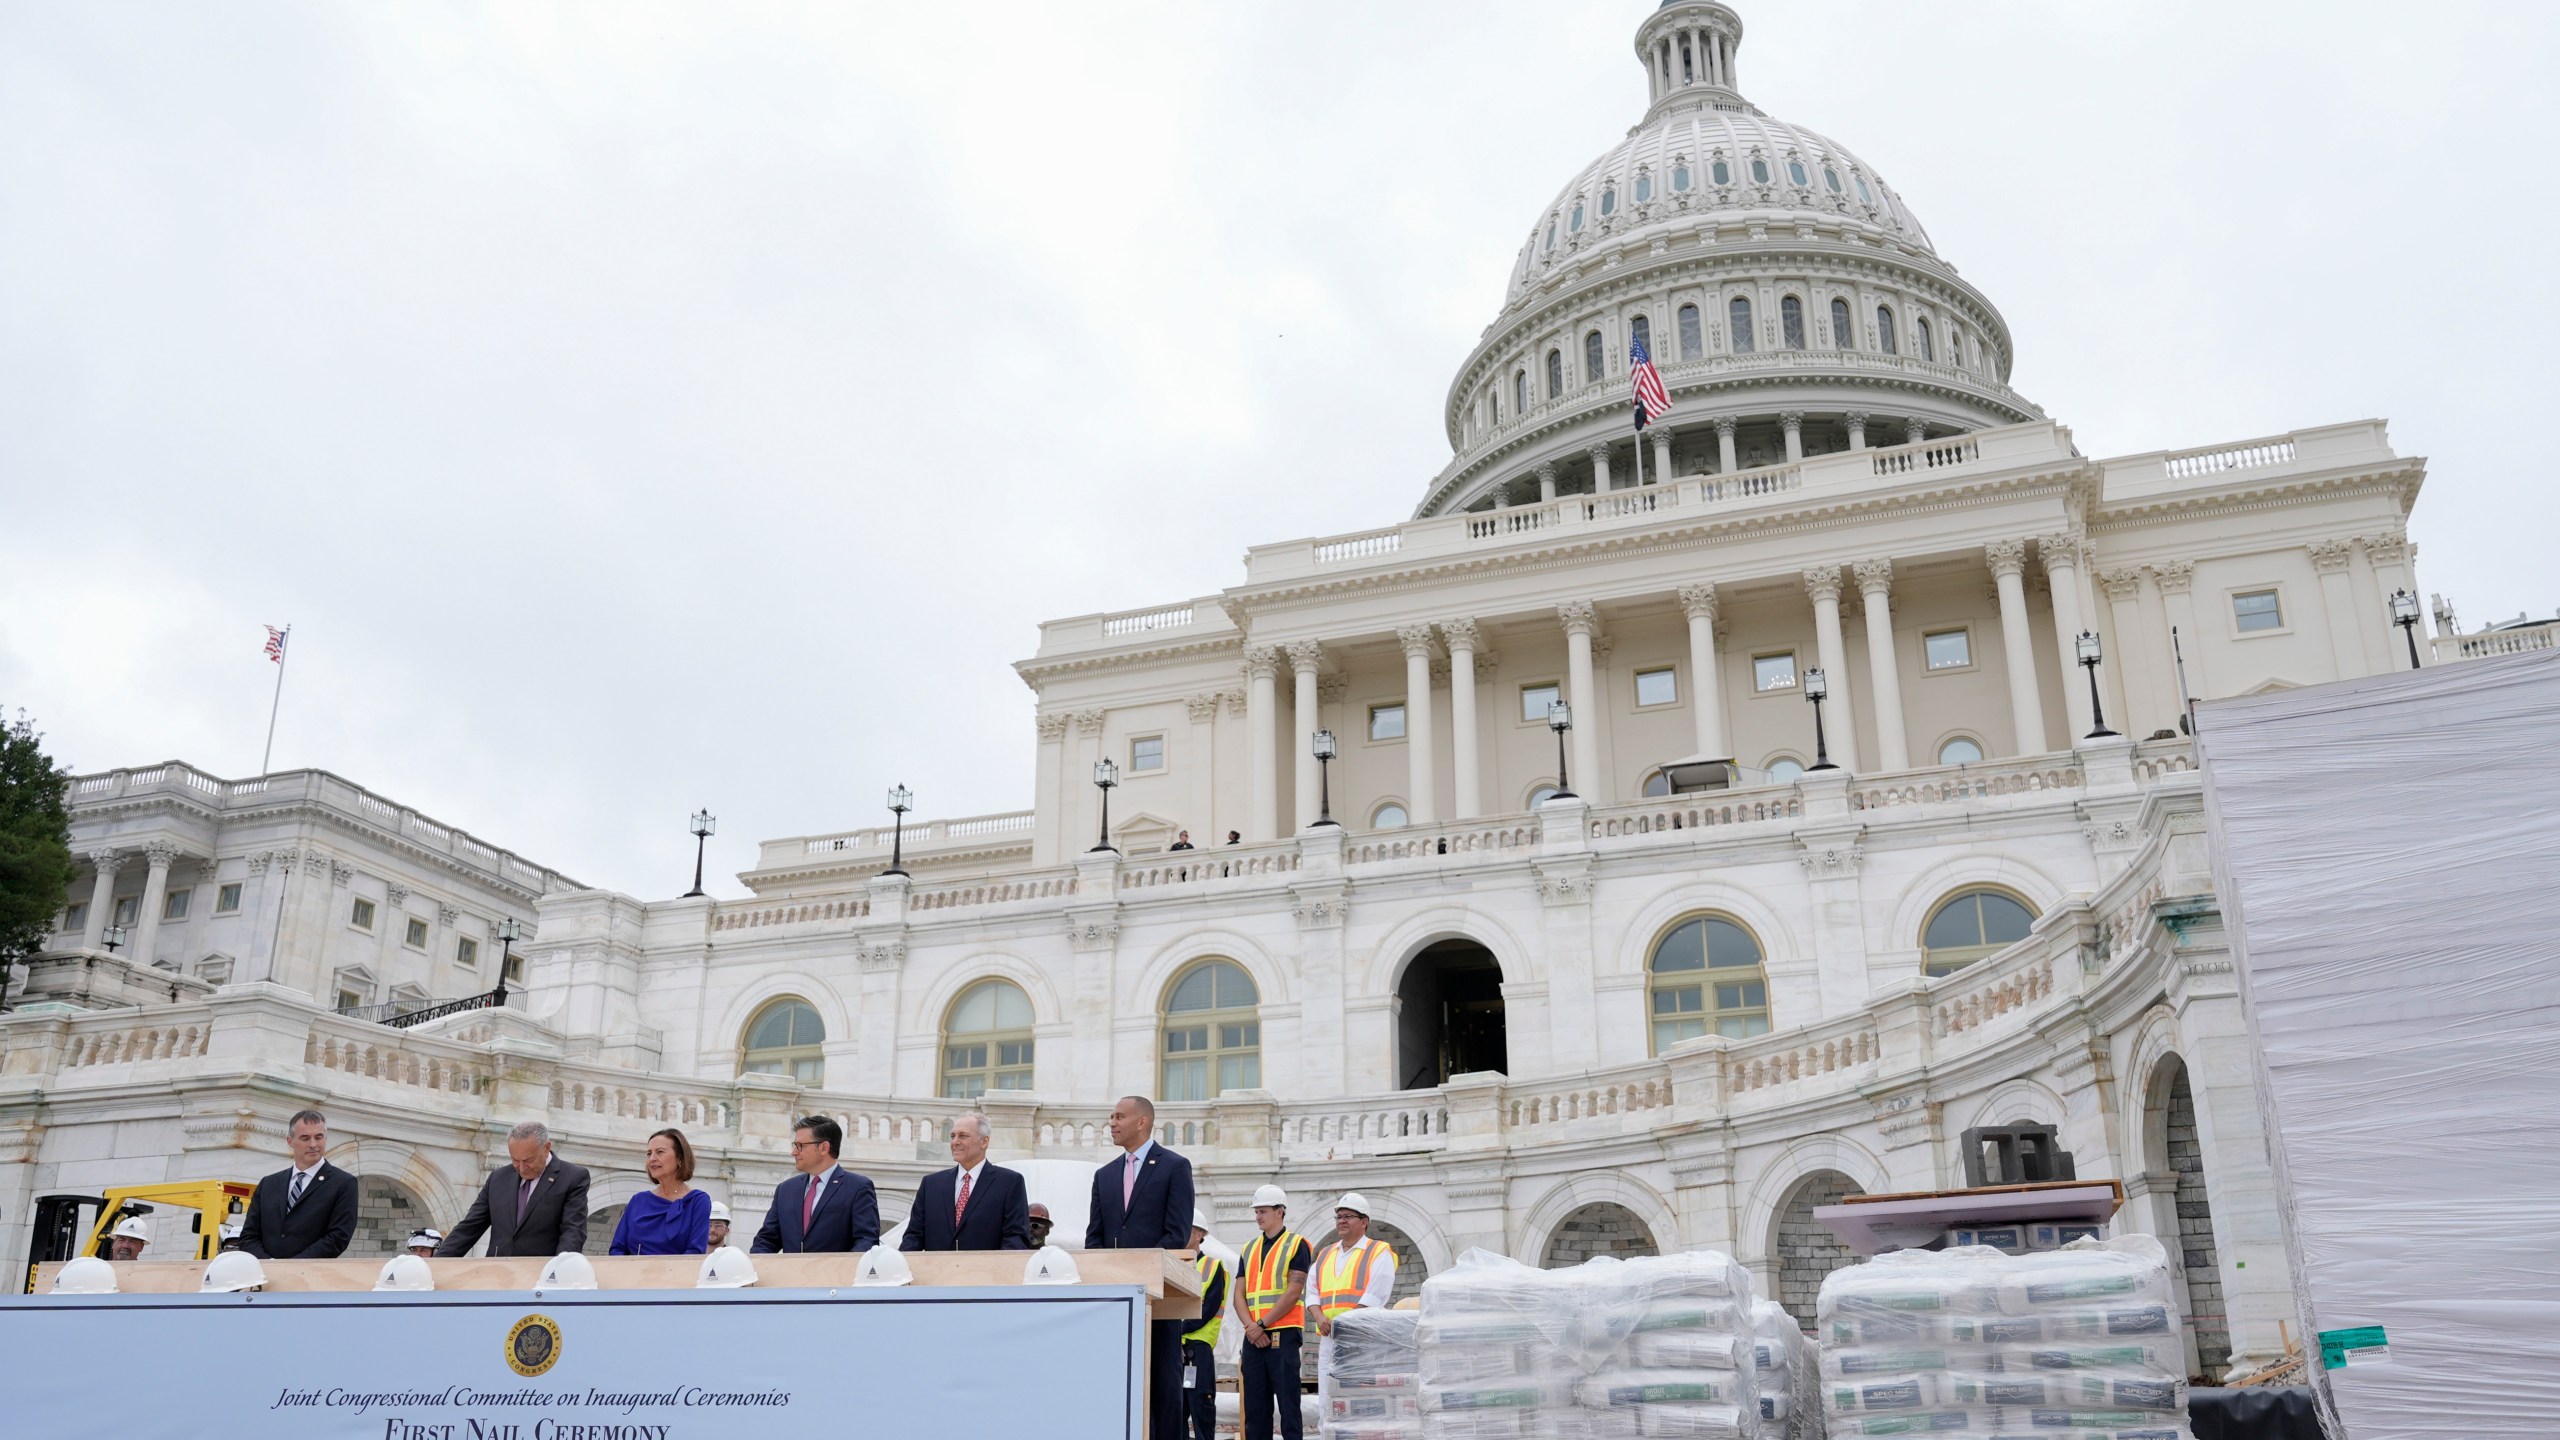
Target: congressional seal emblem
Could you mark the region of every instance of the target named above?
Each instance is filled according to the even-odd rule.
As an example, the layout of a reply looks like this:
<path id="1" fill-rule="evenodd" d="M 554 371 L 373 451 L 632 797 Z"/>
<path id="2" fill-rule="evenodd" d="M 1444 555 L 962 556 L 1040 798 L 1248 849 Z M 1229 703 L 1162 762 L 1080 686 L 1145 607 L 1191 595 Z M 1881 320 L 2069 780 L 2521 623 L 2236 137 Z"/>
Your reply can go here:
<path id="1" fill-rule="evenodd" d="M 558 1324 L 549 1317 L 537 1314 L 524 1317 L 508 1332 L 505 1343 L 505 1359 L 518 1376 L 536 1377 L 544 1374 L 558 1362 L 562 1348 L 562 1333 Z"/>

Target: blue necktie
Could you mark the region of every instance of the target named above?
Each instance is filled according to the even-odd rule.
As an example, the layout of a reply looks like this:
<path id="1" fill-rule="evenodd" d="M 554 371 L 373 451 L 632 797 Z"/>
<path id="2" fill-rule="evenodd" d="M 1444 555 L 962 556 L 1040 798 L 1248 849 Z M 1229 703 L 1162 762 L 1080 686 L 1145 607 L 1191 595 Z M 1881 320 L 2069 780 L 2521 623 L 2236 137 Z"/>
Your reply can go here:
<path id="1" fill-rule="evenodd" d="M 288 1199 L 288 1210 L 298 1205 L 306 1188 L 311 1172 L 297 1172 L 289 1188 Z"/>

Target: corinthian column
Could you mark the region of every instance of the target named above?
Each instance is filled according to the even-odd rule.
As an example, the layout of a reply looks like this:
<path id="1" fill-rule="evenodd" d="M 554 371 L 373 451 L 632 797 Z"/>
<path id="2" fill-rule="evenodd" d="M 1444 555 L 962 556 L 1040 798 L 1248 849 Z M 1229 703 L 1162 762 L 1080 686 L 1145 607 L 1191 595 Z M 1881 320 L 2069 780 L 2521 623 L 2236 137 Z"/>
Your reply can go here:
<path id="1" fill-rule="evenodd" d="M 1853 568 L 1863 602 L 1881 768 L 1887 772 L 1905 770 L 1910 766 L 1898 677 L 1898 668 L 1889 600 L 1893 564 L 1888 557 L 1857 562 Z"/>
<path id="2" fill-rule="evenodd" d="M 1407 677 L 1406 708 L 1409 773 L 1408 790 L 1408 811 L 1411 824 L 1426 825 L 1438 822 L 1435 789 L 1431 674 L 1432 628 L 1426 623 L 1401 626 L 1396 632 L 1405 657 Z"/>
<path id="3" fill-rule="evenodd" d="M 1737 421 L 1733 416 L 1716 417 L 1713 423 L 1718 438 L 1719 474 L 1730 474 L 1738 468 L 1735 436 Z"/>
<path id="4" fill-rule="evenodd" d="M 105 931 L 112 916 L 113 896 L 115 878 L 125 859 L 111 848 L 92 852 L 88 856 L 94 868 L 93 891 L 83 932 L 82 948 L 93 950 L 103 948 Z"/>
<path id="5" fill-rule="evenodd" d="M 1476 697 L 1475 661 L 1481 638 L 1476 620 L 1454 619 L 1442 622 L 1440 628 L 1451 659 L 1453 762 L 1453 818 L 1463 820 L 1481 816 L 1479 742 Z"/>
<path id="6" fill-rule="evenodd" d="M 2094 728 L 2085 685 L 2077 675 L 2076 637 L 2084 627 L 2079 600 L 2078 537 L 2063 531 L 2038 538 L 2038 551 L 2046 568 L 2061 670 L 2064 680 L 2066 713 L 2071 736 L 2076 740 Z"/>
<path id="7" fill-rule="evenodd" d="M 1570 744 L 1574 774 L 1568 777 L 1572 787 L 1592 805 L 1610 803 L 1609 788 L 1598 771 L 1597 728 L 1602 720 L 1602 703 L 1596 689 L 1592 642 L 1597 629 L 1596 612 L 1590 601 L 1572 601 L 1559 605 L 1558 612 L 1568 638 L 1568 688 L 1573 717 Z"/>
<path id="8" fill-rule="evenodd" d="M 1720 683 L 1720 664 L 1716 646 L 1717 596 L 1714 584 L 1702 582 L 1680 587 L 1677 594 L 1687 619 L 1694 702 L 1694 740 L 1699 756 L 1722 758 L 1732 753 L 1726 748 L 1726 726 Z"/>
<path id="9" fill-rule="evenodd" d="M 1853 710 L 1849 700 L 1845 659 L 1845 647 L 1838 603 L 1841 590 L 1841 571 L 1838 565 L 1807 567 L 1802 576 L 1814 610 L 1819 658 L 1829 682 L 1830 713 L 1826 718 L 1827 743 L 1835 764 L 1854 773 L 1860 767 L 1856 755 Z"/>
<path id="10" fill-rule="evenodd" d="M 1248 753 L 1250 776 L 1250 838 L 1259 841 L 1278 837 L 1277 725 L 1275 676 L 1280 659 L 1276 648 L 1258 645 L 1245 650 L 1244 664 L 1248 685 Z"/>
<path id="11" fill-rule="evenodd" d="M 2025 542 L 2019 538 L 1990 542 L 1984 552 L 1995 579 L 2016 746 L 2019 754 L 2032 755 L 2045 753 L 2048 748 L 2024 585 Z"/>
<path id="12" fill-rule="evenodd" d="M 1585 448 L 1593 467 L 1593 494 L 1605 493 L 1614 487 L 1611 478 L 1610 447 L 1604 444 L 1594 444 Z"/>
<path id="13" fill-rule="evenodd" d="M 1319 769 L 1312 757 L 1313 734 L 1321 727 L 1319 675 L 1323 652 L 1320 642 L 1304 641 L 1289 644 L 1285 651 L 1294 679 L 1294 736 L 1297 748 L 1290 758 L 1294 776 L 1294 828 L 1302 829 L 1316 821 L 1319 809 Z"/>
<path id="14" fill-rule="evenodd" d="M 165 842 L 156 842 L 146 846 L 147 875 L 145 891 L 140 905 L 132 956 L 147 966 L 156 956 L 156 945 L 166 898 L 169 872 L 180 852 L 176 846 Z"/>

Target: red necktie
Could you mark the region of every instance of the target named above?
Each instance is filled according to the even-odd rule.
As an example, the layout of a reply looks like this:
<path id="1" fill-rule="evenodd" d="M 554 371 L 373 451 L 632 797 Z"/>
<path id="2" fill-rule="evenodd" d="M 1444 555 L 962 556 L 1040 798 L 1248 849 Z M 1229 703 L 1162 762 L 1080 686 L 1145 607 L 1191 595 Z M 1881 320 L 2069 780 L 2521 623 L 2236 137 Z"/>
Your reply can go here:
<path id="1" fill-rule="evenodd" d="M 819 1192 L 819 1182 L 817 1177 L 811 1176 L 804 1192 L 803 1223 L 803 1238 L 805 1243 L 814 1210 L 814 1204 Z"/>
<path id="2" fill-rule="evenodd" d="M 962 1176 L 955 1207 L 954 1222 L 955 1228 L 965 1215 L 971 1188 L 971 1176 L 964 1171 Z"/>

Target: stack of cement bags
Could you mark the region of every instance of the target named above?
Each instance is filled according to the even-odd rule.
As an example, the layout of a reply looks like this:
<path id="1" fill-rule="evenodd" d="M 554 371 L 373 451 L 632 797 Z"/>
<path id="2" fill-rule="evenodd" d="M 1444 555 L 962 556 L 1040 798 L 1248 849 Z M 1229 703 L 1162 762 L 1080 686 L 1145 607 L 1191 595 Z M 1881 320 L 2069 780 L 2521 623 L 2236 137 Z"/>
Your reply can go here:
<path id="1" fill-rule="evenodd" d="M 1823 1435 L 1816 1353 L 1794 1317 L 1773 1300 L 1753 1300 L 1750 1311 L 1754 1338 L 1754 1372 L 1763 1440 L 1820 1440 Z"/>
<path id="2" fill-rule="evenodd" d="M 1412 1311 L 1354 1309 L 1335 1318 L 1328 1364 L 1323 1376 L 1322 1440 L 1420 1440 L 1417 1333 L 1422 1316 Z"/>

